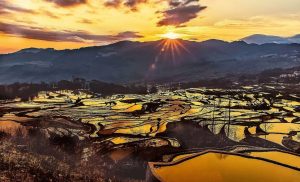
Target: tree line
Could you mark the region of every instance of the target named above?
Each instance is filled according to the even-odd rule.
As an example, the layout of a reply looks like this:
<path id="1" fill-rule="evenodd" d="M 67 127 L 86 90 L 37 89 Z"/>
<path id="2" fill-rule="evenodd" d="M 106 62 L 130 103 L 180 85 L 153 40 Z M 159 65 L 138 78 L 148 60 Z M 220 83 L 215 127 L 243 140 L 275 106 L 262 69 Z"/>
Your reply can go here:
<path id="1" fill-rule="evenodd" d="M 20 98 L 24 101 L 32 99 L 37 96 L 40 91 L 47 91 L 70 90 L 86 90 L 86 91 L 99 94 L 104 97 L 109 95 L 116 94 L 145 94 L 158 92 L 155 86 L 147 86 L 147 84 L 139 84 L 121 85 L 94 80 L 88 81 L 84 79 L 80 78 L 75 78 L 72 80 L 62 80 L 57 82 L 53 82 L 45 83 L 47 82 L 35 83 L 16 83 L 5 85 L 0 85 L 0 100 Z"/>

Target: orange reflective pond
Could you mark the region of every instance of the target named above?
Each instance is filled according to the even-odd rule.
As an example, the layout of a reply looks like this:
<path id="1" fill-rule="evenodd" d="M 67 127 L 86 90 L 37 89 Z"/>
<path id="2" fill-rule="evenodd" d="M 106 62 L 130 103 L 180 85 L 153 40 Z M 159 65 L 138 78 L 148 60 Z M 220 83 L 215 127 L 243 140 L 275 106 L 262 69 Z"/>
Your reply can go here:
<path id="1" fill-rule="evenodd" d="M 254 157 L 257 157 L 272 160 L 280 163 L 283 164 L 299 168 L 300 170 L 300 158 L 299 156 L 286 153 L 282 152 L 274 151 L 264 151 L 262 152 L 251 152 L 250 155 Z"/>
<path id="2" fill-rule="evenodd" d="M 300 179 L 300 171 L 292 168 L 255 158 L 250 158 L 243 156 L 231 154 L 224 154 L 216 152 L 211 152 L 199 156 L 184 158 L 172 163 L 150 163 L 150 168 L 153 175 L 161 181 L 166 182 L 175 182 L 182 181 L 199 182 L 203 181 L 208 182 L 298 182 Z M 290 154 L 273 155 L 272 153 L 264 153 L 258 154 L 256 151 L 255 155 L 263 158 L 265 157 L 270 160 L 276 159 L 276 155 L 280 158 L 287 156 L 291 159 Z M 299 156 L 296 161 L 292 161 L 288 164 L 296 164 L 300 162 Z"/>

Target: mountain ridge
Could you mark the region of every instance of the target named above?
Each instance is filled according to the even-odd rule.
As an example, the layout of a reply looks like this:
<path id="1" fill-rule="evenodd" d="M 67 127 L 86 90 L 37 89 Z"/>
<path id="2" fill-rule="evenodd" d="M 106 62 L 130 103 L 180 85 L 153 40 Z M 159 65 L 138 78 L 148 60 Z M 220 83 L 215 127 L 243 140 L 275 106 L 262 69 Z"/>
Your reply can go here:
<path id="1" fill-rule="evenodd" d="M 295 36 L 286 37 L 270 35 L 260 34 L 255 34 L 248 36 L 241 39 L 240 40 L 247 42 L 245 43 L 254 44 L 260 44 L 258 45 L 270 43 L 283 44 L 294 44 L 292 43 L 300 44 L 300 34 L 294 35 Z"/>
<path id="2" fill-rule="evenodd" d="M 300 44 L 276 44 L 272 43 L 259 45 L 255 44 L 249 44 L 243 41 L 228 42 L 220 40 L 213 39 L 201 42 L 182 40 L 163 40 L 147 42 L 142 42 L 124 41 L 102 46 L 95 46 L 76 49 L 57 50 L 53 49 L 33 49 L 35 48 L 24 49 L 14 53 L 0 55 L 0 83 L 25 82 L 56 81 L 64 79 L 71 79 L 74 77 L 79 77 L 91 80 L 94 79 L 106 82 L 119 83 L 142 82 L 179 82 L 194 81 L 200 79 L 208 79 L 224 77 L 229 74 L 241 74 L 258 73 L 267 69 L 280 68 L 288 68 L 300 65 Z"/>
<path id="3" fill-rule="evenodd" d="M 210 43 L 212 42 L 227 43 L 244 42 L 248 44 L 256 44 L 260 45 L 267 44 L 300 44 L 300 34 L 297 34 L 293 36 L 288 37 L 284 37 L 272 35 L 260 34 L 254 34 L 237 40 L 231 41 L 227 41 L 219 39 L 210 39 L 202 41 L 188 40 L 181 39 L 177 39 L 175 40 L 181 41 L 185 41 L 193 43 Z M 57 49 L 49 47 L 50 48 L 44 48 L 30 47 L 22 49 L 19 50 L 14 52 L 2 54 L 0 54 L 1 55 L 11 54 L 32 49 L 45 50 L 66 51 L 72 50 L 76 50 L 94 48 L 101 48 L 101 47 L 117 45 L 129 43 L 155 43 L 164 41 L 169 39 L 158 39 L 160 40 L 148 41 L 138 41 L 124 40 L 104 45 L 89 46 L 72 49 L 67 49 L 69 48 L 63 49 Z M 254 40 L 248 40 L 254 37 L 255 38 L 267 38 L 272 39 L 270 38 L 279 39 L 283 41 L 283 42 L 275 42 L 271 40 L 270 41 L 260 40 L 263 42 L 259 42 Z M 290 39 L 299 39 L 299 41 L 287 41 Z"/>

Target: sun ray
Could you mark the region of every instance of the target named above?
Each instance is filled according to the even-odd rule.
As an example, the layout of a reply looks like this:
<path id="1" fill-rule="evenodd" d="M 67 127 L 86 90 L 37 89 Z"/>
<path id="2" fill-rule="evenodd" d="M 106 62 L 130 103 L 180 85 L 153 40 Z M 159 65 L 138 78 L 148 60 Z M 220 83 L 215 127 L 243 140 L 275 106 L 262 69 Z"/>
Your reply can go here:
<path id="1" fill-rule="evenodd" d="M 186 46 L 184 41 L 180 39 L 180 34 L 177 34 L 170 32 L 167 33 L 160 36 L 166 38 L 158 42 L 159 43 L 154 46 L 158 49 L 158 52 L 153 63 L 149 66 L 149 72 L 147 75 L 149 76 L 150 73 L 158 69 L 161 64 L 162 61 L 167 61 L 169 60 L 173 65 L 177 65 L 180 63 L 183 54 L 188 54 L 193 59 L 195 58 Z"/>

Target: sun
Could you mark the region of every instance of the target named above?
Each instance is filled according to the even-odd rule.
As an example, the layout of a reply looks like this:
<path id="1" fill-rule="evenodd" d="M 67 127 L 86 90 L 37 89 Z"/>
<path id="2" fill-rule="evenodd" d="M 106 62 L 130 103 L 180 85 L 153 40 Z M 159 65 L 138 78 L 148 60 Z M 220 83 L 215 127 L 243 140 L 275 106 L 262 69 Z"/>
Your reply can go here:
<path id="1" fill-rule="evenodd" d="M 168 32 L 162 35 L 163 38 L 172 39 L 172 40 L 180 38 L 180 35 L 176 33 L 172 32 Z"/>

